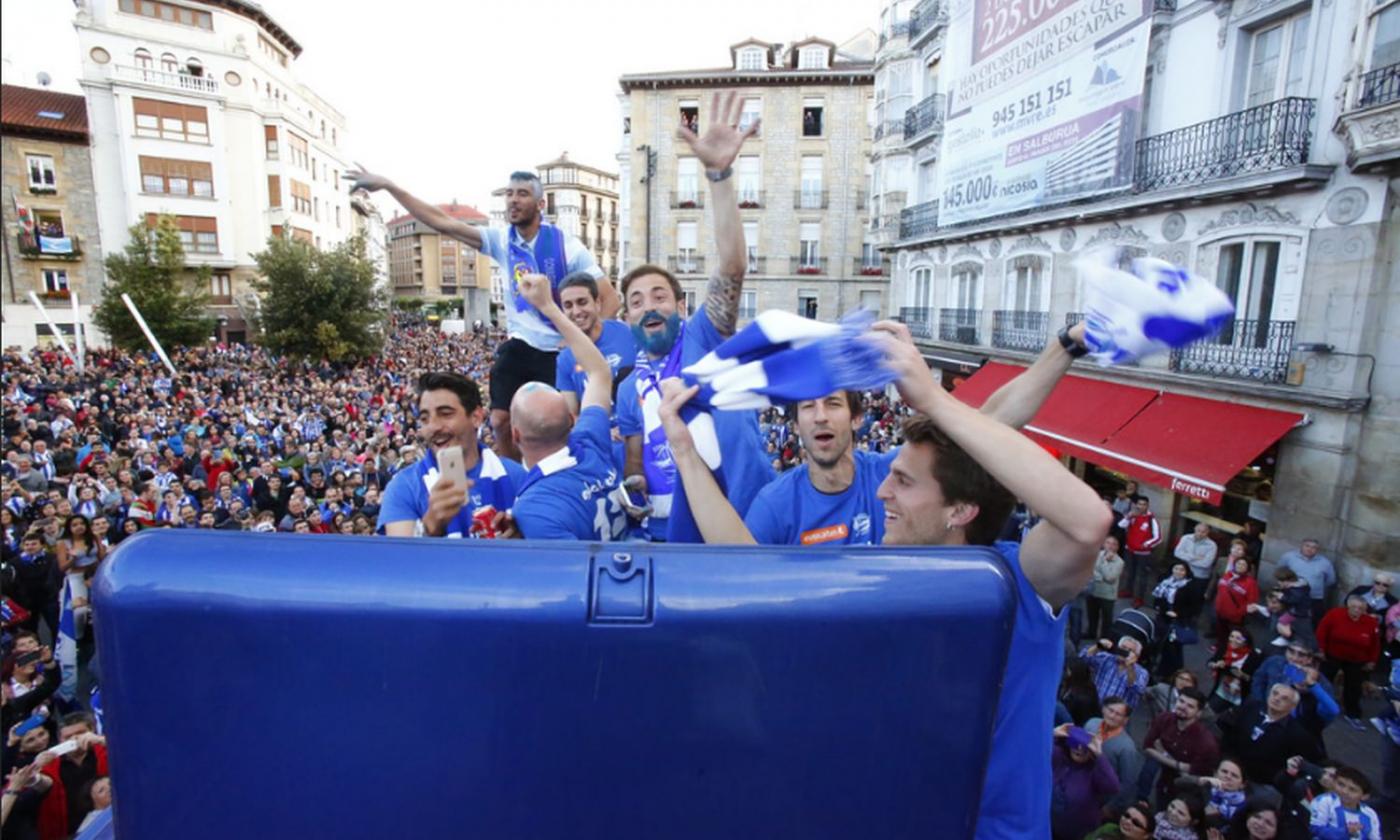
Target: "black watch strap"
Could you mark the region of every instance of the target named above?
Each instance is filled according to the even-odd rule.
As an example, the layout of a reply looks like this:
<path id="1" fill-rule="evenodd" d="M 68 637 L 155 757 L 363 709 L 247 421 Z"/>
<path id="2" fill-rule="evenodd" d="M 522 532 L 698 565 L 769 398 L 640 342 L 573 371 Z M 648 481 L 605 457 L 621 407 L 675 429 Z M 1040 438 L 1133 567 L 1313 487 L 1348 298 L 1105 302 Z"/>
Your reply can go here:
<path id="1" fill-rule="evenodd" d="M 1061 328 L 1057 335 L 1058 340 L 1061 345 L 1070 356 L 1075 359 L 1083 357 L 1089 352 L 1088 348 L 1084 346 L 1070 336 L 1069 331 L 1070 327 L 1066 326 Z"/>

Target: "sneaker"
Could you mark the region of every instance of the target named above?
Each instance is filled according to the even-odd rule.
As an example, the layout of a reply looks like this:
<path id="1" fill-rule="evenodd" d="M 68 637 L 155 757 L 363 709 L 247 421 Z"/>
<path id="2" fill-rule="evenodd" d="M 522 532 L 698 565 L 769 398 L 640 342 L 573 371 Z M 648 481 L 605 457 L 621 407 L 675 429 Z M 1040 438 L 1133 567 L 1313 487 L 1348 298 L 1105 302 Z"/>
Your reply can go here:
<path id="1" fill-rule="evenodd" d="M 1349 717 L 1345 717 L 1346 722 L 1355 730 L 1360 731 L 1365 731 L 1367 728 L 1366 724 L 1356 718 L 1347 716 Z"/>

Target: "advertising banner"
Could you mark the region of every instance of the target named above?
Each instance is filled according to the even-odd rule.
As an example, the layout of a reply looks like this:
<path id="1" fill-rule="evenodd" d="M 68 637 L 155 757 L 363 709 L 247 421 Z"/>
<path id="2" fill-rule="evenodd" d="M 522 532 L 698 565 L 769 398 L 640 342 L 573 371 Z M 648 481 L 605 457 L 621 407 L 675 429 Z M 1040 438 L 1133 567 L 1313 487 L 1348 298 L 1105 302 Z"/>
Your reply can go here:
<path id="1" fill-rule="evenodd" d="M 1138 138 L 1153 0 L 954 0 L 950 13 L 944 59 L 950 84 L 947 91 L 948 109 L 941 148 L 939 225 L 946 226 L 1117 190 L 1131 185 L 1135 142 Z"/>

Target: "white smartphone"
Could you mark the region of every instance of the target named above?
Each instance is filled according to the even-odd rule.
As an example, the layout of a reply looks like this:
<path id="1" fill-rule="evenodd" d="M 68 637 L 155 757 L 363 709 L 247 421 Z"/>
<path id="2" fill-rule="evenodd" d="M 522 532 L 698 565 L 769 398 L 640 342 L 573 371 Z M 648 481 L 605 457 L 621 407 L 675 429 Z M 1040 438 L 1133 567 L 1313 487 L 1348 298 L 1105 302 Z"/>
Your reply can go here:
<path id="1" fill-rule="evenodd" d="M 78 743 L 74 740 L 66 740 L 46 750 L 53 756 L 60 757 L 72 752 L 78 749 Z"/>
<path id="2" fill-rule="evenodd" d="M 467 479 L 463 458 L 463 453 L 460 446 L 453 446 L 439 450 L 436 454 L 440 476 L 450 478 L 456 486 L 467 487 Z"/>

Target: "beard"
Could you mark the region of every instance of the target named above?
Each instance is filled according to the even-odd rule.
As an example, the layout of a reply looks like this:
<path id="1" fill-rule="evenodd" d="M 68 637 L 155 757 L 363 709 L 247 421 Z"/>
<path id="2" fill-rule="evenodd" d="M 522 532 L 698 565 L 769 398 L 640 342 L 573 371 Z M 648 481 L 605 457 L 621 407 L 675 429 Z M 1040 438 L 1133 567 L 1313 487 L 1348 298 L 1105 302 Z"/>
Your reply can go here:
<path id="1" fill-rule="evenodd" d="M 643 314 L 636 324 L 631 327 L 635 342 L 651 356 L 659 357 L 668 353 L 672 349 L 681 327 L 681 320 L 678 313 L 674 313 L 664 319 L 664 329 L 656 333 L 648 333 L 643 326 L 650 320 L 662 317 L 658 311 L 650 310 Z"/>

